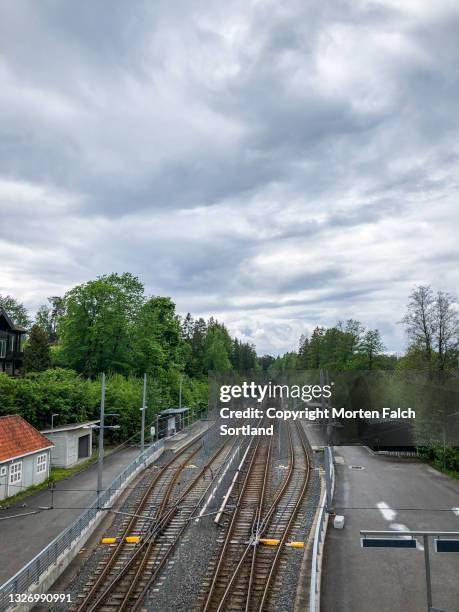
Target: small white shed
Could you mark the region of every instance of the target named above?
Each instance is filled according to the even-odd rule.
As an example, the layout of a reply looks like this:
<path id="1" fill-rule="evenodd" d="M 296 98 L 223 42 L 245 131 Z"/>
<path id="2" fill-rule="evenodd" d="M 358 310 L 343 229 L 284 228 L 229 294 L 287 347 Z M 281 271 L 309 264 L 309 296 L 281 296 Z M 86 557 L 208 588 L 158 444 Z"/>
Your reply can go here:
<path id="1" fill-rule="evenodd" d="M 68 424 L 41 431 L 54 445 L 51 451 L 51 463 L 53 467 L 62 467 L 66 468 L 74 466 L 89 459 L 92 454 L 92 434 L 94 426 L 100 422 L 99 420 L 85 422 Z"/>

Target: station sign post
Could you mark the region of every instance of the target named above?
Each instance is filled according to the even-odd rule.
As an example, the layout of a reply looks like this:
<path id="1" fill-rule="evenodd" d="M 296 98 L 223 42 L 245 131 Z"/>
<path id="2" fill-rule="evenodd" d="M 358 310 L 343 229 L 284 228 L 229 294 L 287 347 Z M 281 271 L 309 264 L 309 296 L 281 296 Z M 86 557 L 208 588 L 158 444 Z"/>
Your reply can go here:
<path id="1" fill-rule="evenodd" d="M 435 552 L 440 553 L 459 553 L 459 532 L 405 531 L 398 532 L 392 531 L 376 531 L 360 530 L 362 548 L 391 548 L 416 549 L 417 545 L 417 537 L 422 538 L 424 551 L 426 583 L 427 605 L 427 612 L 446 612 L 432 606 L 432 595 L 429 544 L 429 537 L 435 537 Z"/>

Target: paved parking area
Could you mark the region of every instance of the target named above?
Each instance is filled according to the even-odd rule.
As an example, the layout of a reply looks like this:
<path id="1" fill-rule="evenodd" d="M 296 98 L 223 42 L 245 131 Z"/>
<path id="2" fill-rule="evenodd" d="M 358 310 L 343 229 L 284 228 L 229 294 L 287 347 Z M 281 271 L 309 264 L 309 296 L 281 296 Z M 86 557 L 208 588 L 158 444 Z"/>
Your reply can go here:
<path id="1" fill-rule="evenodd" d="M 426 597 L 424 555 L 422 547 L 416 550 L 388 549 L 364 549 L 360 547 L 359 530 L 430 530 L 459 531 L 459 515 L 452 510 L 459 507 L 459 481 L 447 477 L 420 461 L 373 456 L 363 447 L 337 447 L 335 510 L 346 517 L 345 530 L 336 530 L 330 527 L 327 535 L 323 570 L 321 607 L 324 612 L 420 612 L 427 610 Z M 430 546 L 431 558 L 433 607 L 451 612 L 459 612 L 459 554 L 437 554 Z"/>

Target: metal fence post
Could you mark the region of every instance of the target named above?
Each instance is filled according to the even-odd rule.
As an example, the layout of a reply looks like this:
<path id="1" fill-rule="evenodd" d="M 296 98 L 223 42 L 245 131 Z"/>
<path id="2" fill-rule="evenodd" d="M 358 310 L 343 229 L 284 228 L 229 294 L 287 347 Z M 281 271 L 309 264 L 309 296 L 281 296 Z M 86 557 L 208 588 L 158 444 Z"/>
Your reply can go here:
<path id="1" fill-rule="evenodd" d="M 428 612 L 430 612 L 432 605 L 432 598 L 431 577 L 430 568 L 429 545 L 429 540 L 427 535 L 423 536 L 424 549 L 425 565 L 426 581 L 427 603 L 427 608 Z"/>

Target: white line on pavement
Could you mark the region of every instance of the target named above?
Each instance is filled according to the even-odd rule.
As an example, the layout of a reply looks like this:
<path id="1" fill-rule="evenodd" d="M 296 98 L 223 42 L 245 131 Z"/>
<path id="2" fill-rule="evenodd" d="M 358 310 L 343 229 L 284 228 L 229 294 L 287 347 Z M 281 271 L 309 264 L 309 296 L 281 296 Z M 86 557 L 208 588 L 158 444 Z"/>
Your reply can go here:
<path id="1" fill-rule="evenodd" d="M 401 532 L 408 531 L 410 530 L 409 527 L 403 524 L 399 523 L 392 523 L 389 525 L 390 529 Z M 423 551 L 424 547 L 422 543 L 420 543 L 418 539 L 417 542 L 416 548 L 421 551 Z M 404 536 L 400 539 L 411 539 L 411 536 L 407 535 L 408 536 Z"/>
<path id="2" fill-rule="evenodd" d="M 378 502 L 377 507 L 381 513 L 384 519 L 388 521 L 392 521 L 396 518 L 396 513 L 387 503 L 383 502 Z"/>

